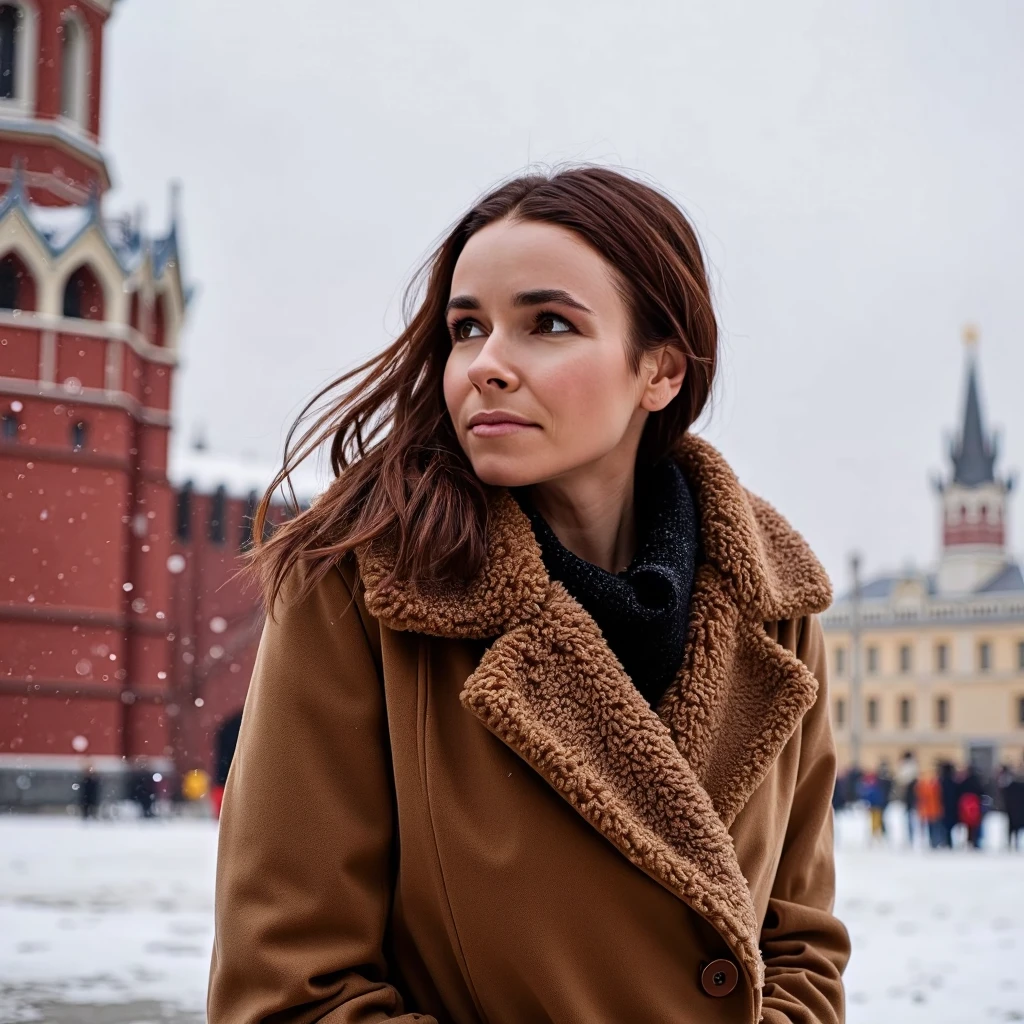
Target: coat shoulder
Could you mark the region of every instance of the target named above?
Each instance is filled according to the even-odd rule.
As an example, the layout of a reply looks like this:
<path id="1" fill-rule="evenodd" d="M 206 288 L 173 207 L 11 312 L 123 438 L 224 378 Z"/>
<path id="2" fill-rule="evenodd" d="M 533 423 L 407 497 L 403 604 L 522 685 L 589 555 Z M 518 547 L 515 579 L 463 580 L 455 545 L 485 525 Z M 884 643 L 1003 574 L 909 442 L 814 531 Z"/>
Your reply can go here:
<path id="1" fill-rule="evenodd" d="M 775 618 L 785 618 L 822 612 L 832 604 L 833 588 L 828 574 L 805 538 L 776 507 L 744 486 L 744 493 L 751 511 L 757 534 L 767 589 L 772 598 L 770 602 L 778 613 Z"/>
<path id="2" fill-rule="evenodd" d="M 687 433 L 681 440 L 675 455 L 696 493 L 700 513 L 702 542 L 706 554 L 730 580 L 741 605 L 751 614 L 766 621 L 796 618 L 825 610 L 832 601 L 832 589 L 827 574 L 805 540 L 773 506 L 744 487 L 723 455 L 703 438 Z"/>

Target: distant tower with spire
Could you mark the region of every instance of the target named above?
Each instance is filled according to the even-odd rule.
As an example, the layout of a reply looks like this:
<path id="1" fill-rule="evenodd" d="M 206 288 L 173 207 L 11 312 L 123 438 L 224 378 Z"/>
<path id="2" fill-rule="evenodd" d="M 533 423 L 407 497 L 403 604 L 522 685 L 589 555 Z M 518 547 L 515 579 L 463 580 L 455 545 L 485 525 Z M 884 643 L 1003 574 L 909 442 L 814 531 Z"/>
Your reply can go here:
<path id="1" fill-rule="evenodd" d="M 967 357 L 967 383 L 962 426 L 958 436 L 950 443 L 951 476 L 936 483 L 942 517 L 941 548 L 937 579 L 939 593 L 952 595 L 970 593 L 980 589 L 1006 569 L 1009 561 L 1007 542 L 1008 500 L 1012 487 L 1012 478 L 997 476 L 998 438 L 985 430 L 978 384 L 977 348 L 978 336 L 976 327 L 968 326 L 963 333 Z"/>

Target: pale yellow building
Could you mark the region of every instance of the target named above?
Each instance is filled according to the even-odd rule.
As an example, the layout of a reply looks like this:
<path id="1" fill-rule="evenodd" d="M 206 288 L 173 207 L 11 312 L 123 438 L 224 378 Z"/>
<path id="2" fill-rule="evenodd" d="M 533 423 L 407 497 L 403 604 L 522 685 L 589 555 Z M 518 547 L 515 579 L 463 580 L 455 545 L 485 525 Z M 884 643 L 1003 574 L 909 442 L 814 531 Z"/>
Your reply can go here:
<path id="1" fill-rule="evenodd" d="M 906 750 L 914 751 L 923 768 L 942 758 L 961 766 L 971 761 L 986 772 L 1002 763 L 1020 764 L 1024 753 L 1024 578 L 1007 545 L 1007 508 L 1012 481 L 996 474 L 997 440 L 984 429 L 971 334 L 963 424 L 950 452 L 951 474 L 935 484 L 939 504 L 940 558 L 933 572 L 909 572 L 872 579 L 862 587 L 859 605 L 861 699 L 854 709 L 850 695 L 854 658 L 851 639 L 855 609 L 851 594 L 843 595 L 822 618 L 828 646 L 832 711 L 841 771 L 851 763 L 851 730 L 858 710 L 862 769 L 875 768 L 883 758 L 893 767 Z"/>

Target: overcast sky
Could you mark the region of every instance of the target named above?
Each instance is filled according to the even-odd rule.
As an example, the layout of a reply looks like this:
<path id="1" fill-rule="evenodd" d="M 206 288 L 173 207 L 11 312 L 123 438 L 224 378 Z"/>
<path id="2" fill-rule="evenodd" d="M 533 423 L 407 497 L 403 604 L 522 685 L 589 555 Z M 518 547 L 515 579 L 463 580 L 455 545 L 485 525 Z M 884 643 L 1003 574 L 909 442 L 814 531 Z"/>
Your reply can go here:
<path id="1" fill-rule="evenodd" d="M 202 423 L 211 447 L 228 454 L 277 459 L 286 425 L 316 388 L 393 337 L 400 327 L 399 298 L 412 269 L 476 195 L 529 162 L 598 161 L 641 171 L 677 199 L 701 231 L 713 267 L 724 353 L 715 412 L 700 430 L 723 450 L 745 484 L 773 503 L 803 532 L 842 588 L 850 549 L 864 551 L 868 572 L 933 561 L 938 540 L 931 472 L 946 468 L 945 437 L 962 415 L 964 322 L 979 323 L 984 412 L 1005 434 L 1003 468 L 1024 467 L 1024 246 L 1024 5 L 1008 0 L 864 0 L 860 3 L 517 0 L 503 5 L 447 0 L 338 4 L 320 0 L 213 4 L 206 0 L 121 0 L 108 31 L 104 139 L 116 184 L 110 208 L 146 206 L 151 228 L 164 227 L 169 179 L 183 180 L 185 274 L 199 287 L 185 334 L 174 402 L 180 440 Z M 1024 549 L 1024 502 L 1015 502 L 1013 544 Z"/>

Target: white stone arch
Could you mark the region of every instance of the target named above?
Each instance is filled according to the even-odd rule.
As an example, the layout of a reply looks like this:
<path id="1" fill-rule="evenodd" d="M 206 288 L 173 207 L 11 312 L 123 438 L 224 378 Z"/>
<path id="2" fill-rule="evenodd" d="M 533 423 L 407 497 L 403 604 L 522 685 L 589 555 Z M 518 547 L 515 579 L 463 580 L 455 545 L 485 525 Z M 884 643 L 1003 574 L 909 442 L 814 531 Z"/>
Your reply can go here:
<path id="1" fill-rule="evenodd" d="M 18 12 L 18 24 L 15 36 L 14 55 L 14 94 L 10 97 L 0 97 L 0 116 L 29 117 L 35 115 L 39 43 L 39 18 L 35 0 L 0 0 L 0 7 L 12 7 Z"/>
<path id="2" fill-rule="evenodd" d="M 60 72 L 60 115 L 63 120 L 84 131 L 89 125 L 89 87 L 91 67 L 91 35 L 87 22 L 79 12 L 69 8 L 62 13 L 61 21 Z"/>
<path id="3" fill-rule="evenodd" d="M 55 316 L 62 316 L 64 290 L 71 275 L 83 264 L 88 264 L 100 283 L 104 299 L 104 321 L 127 324 L 129 313 L 129 296 L 124 286 L 125 275 L 98 227 L 94 224 L 54 261 L 54 272 L 51 276 L 45 306 L 40 298 L 39 309 Z"/>
<path id="4" fill-rule="evenodd" d="M 36 284 L 37 306 L 39 310 L 43 309 L 43 297 L 46 292 L 53 274 L 53 267 L 47 251 L 35 230 L 27 221 L 21 209 L 16 207 L 0 225 L 0 259 L 12 251 L 19 256 L 33 275 Z"/>

